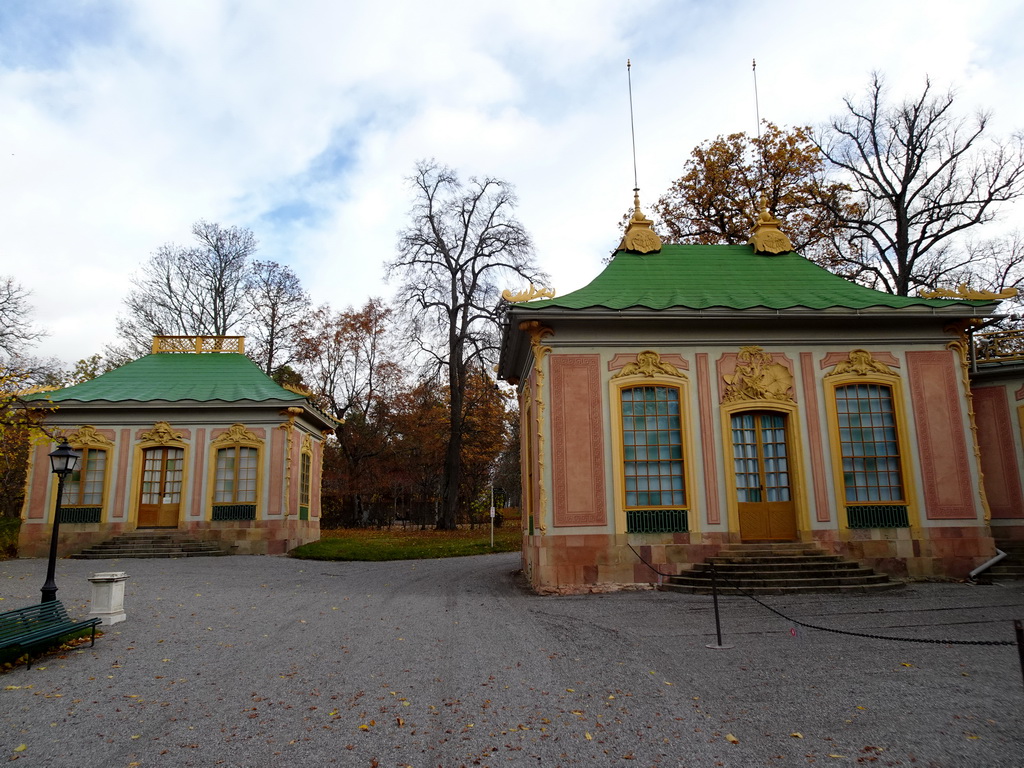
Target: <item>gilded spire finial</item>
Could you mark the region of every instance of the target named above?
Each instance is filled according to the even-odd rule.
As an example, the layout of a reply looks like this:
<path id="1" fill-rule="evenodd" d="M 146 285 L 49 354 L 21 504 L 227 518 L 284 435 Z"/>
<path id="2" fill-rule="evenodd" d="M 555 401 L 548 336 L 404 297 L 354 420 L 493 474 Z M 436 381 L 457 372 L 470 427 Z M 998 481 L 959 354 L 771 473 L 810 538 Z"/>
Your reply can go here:
<path id="1" fill-rule="evenodd" d="M 780 221 L 772 216 L 768 209 L 767 198 L 762 195 L 761 200 L 761 209 L 748 244 L 753 245 L 755 253 L 776 255 L 794 250 L 789 238 L 779 229 Z"/>
<path id="2" fill-rule="evenodd" d="M 634 188 L 634 212 L 629 222 L 622 240 L 619 246 L 619 250 L 641 253 L 648 253 L 660 251 L 662 247 L 662 242 L 656 233 L 651 228 L 654 222 L 644 216 L 640 207 L 639 192 L 638 188 Z"/>

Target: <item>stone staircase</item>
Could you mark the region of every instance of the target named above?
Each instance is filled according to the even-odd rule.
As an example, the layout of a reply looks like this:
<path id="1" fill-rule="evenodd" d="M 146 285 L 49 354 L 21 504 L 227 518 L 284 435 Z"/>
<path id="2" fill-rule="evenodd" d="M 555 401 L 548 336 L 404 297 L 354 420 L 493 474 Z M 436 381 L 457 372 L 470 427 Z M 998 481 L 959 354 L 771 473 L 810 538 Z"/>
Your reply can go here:
<path id="1" fill-rule="evenodd" d="M 197 540 L 182 532 L 172 531 L 136 530 L 116 537 L 100 544 L 90 547 L 79 553 L 70 555 L 70 559 L 164 558 L 172 558 L 210 556 L 222 556 L 230 554 L 216 543 Z"/>
<path id="2" fill-rule="evenodd" d="M 718 575 L 718 593 L 723 594 L 738 594 L 737 586 L 749 594 L 857 593 L 889 590 L 903 587 L 903 582 L 892 582 L 886 574 L 879 574 L 857 562 L 824 552 L 813 544 L 772 542 L 726 545 L 719 553 L 678 576 L 671 577 L 661 589 L 700 594 L 711 594 L 711 566 L 715 568 Z"/>
<path id="3" fill-rule="evenodd" d="M 995 542 L 998 549 L 1007 553 L 1007 557 L 978 576 L 979 579 L 1005 580 L 1015 580 L 1024 579 L 1024 541 L 1016 540 L 1004 540 Z"/>

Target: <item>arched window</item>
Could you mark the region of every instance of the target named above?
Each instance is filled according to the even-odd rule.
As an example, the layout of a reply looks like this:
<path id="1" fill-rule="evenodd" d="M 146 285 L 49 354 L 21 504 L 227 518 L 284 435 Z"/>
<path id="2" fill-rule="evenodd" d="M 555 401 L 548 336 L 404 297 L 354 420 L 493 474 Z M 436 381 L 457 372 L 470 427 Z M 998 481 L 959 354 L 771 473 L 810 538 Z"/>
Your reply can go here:
<path id="1" fill-rule="evenodd" d="M 304 443 L 302 452 L 300 453 L 299 520 L 309 520 L 310 505 L 312 481 L 312 456 Z"/>
<path id="2" fill-rule="evenodd" d="M 223 434 L 214 440 L 212 496 L 212 520 L 256 520 L 260 481 L 259 471 L 261 439 L 240 424 L 234 424 Z"/>
<path id="3" fill-rule="evenodd" d="M 621 447 L 623 508 L 625 513 L 627 532 L 671 532 L 688 530 L 687 494 L 683 450 L 683 432 L 680 391 L 679 387 L 660 385 L 623 386 L 620 390 Z"/>
<path id="4" fill-rule="evenodd" d="M 883 384 L 858 383 L 836 387 L 835 391 L 845 498 L 847 503 L 905 502 L 896 418 L 891 387 Z"/>
<path id="5" fill-rule="evenodd" d="M 62 522 L 71 523 L 87 523 L 100 522 L 101 518 L 107 463 L 107 450 L 95 447 L 75 447 L 82 455 L 77 468 L 65 481 L 61 502 L 62 506 Z"/>

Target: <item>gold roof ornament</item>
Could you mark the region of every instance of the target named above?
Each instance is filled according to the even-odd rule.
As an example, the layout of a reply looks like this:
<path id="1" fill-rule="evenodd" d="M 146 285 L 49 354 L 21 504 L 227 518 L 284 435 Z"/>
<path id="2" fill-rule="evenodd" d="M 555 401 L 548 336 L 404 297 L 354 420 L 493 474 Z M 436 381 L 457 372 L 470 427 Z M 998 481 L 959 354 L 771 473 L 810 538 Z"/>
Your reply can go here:
<path id="1" fill-rule="evenodd" d="M 919 295 L 923 298 L 929 299 L 936 298 L 945 298 L 965 300 L 998 300 L 1012 298 L 1018 295 L 1018 288 L 1011 287 L 999 292 L 984 290 L 970 290 L 966 284 L 960 284 L 955 290 L 949 289 L 938 289 L 931 291 L 920 291 Z"/>
<path id="2" fill-rule="evenodd" d="M 523 291 L 517 293 L 513 293 L 508 289 L 504 289 L 501 295 L 503 299 L 511 303 L 517 303 L 529 301 L 539 298 L 555 298 L 555 290 L 550 288 L 539 288 L 530 283 L 529 288 Z"/>
<path id="3" fill-rule="evenodd" d="M 641 211 L 639 197 L 638 188 L 634 188 L 634 212 L 628 224 L 624 235 L 618 249 L 638 253 L 648 253 L 661 251 L 662 241 L 652 229 L 653 221 L 646 218 Z"/>
<path id="4" fill-rule="evenodd" d="M 767 206 L 767 197 L 761 196 L 761 210 L 748 243 L 754 247 L 755 253 L 776 255 L 794 250 L 790 240 L 779 228 L 781 221 L 773 217 L 769 212 Z"/>

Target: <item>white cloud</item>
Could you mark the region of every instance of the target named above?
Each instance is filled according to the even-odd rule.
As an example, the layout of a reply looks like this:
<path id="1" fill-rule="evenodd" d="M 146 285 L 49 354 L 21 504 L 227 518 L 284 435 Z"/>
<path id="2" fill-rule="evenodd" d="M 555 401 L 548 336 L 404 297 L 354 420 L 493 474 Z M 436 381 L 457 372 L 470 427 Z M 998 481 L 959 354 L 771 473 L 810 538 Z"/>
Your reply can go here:
<path id="1" fill-rule="evenodd" d="M 885 2 L 873 0 L 826 9 L 811 0 L 775 3 L 636 2 L 400 2 L 258 1 L 94 2 L 73 15 L 58 3 L 14 1 L 0 9 L 0 35 L 12 42 L 0 59 L 0 182 L 0 274 L 11 274 L 34 292 L 38 320 L 53 333 L 38 351 L 72 361 L 114 340 L 114 319 L 134 268 L 162 242 L 188 240 L 190 223 L 200 218 L 252 227 L 262 244 L 261 256 L 293 265 L 317 300 L 344 307 L 390 291 L 381 278 L 410 203 L 404 180 L 419 158 L 434 157 L 465 175 L 498 175 L 518 186 L 521 218 L 534 236 L 540 259 L 561 294 L 589 281 L 616 240 L 618 220 L 631 203 L 633 185 L 625 59 L 632 58 L 639 180 L 647 206 L 665 189 L 695 145 L 720 133 L 755 130 L 751 59 L 757 57 L 761 116 L 783 125 L 818 123 L 840 110 L 842 95 L 861 93 L 872 70 L 884 71 L 895 95 L 917 92 L 927 73 L 940 88 L 955 84 L 964 113 L 981 106 L 995 110 L 994 129 L 1003 136 L 1024 126 L 1018 31 L 1024 16 L 1011 0 Z M 1006 215 L 1008 226 L 1020 224 L 1019 205 Z"/>

